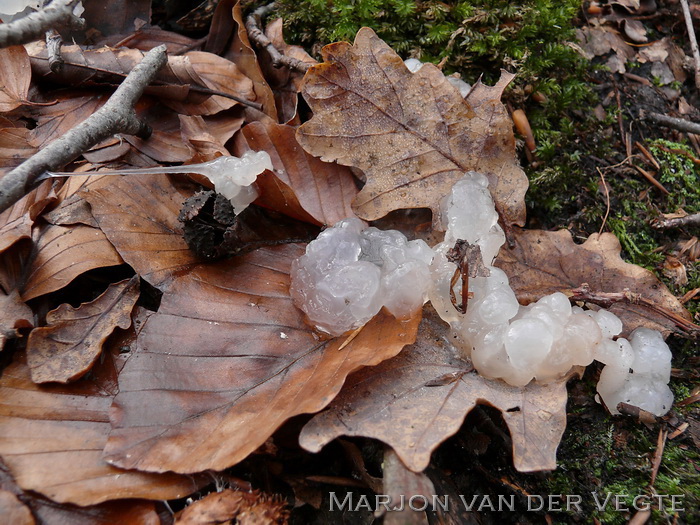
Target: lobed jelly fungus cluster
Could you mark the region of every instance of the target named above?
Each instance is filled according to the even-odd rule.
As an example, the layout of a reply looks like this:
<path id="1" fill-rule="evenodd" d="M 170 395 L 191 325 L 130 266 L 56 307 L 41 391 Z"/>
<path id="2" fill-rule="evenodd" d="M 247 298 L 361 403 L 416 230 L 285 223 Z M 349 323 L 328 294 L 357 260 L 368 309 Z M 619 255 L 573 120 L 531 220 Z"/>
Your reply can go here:
<path id="1" fill-rule="evenodd" d="M 640 327 L 632 332 L 629 340 L 619 337 L 623 327 L 619 318 L 607 310 L 587 311 L 572 305 L 564 293 L 553 293 L 525 307 L 519 304 L 505 273 L 492 265 L 505 239 L 485 176 L 476 172 L 469 172 L 455 184 L 450 195 L 442 200 L 440 221 L 446 232 L 444 241 L 431 249 L 422 240 L 409 241 L 399 232 L 367 228 L 358 219 L 348 219 L 325 231 L 308 246 L 306 253 L 293 263 L 291 292 L 295 303 L 319 329 L 333 335 L 339 335 L 363 325 L 384 306 L 398 318 L 411 315 L 429 299 L 441 318 L 448 323 L 456 345 L 472 362 L 477 371 L 485 377 L 501 379 L 513 386 L 524 386 L 533 380 L 544 383 L 561 378 L 575 365 L 585 366 L 596 360 L 605 365 L 597 387 L 600 397 L 612 413 L 617 413 L 617 403 L 626 402 L 658 415 L 664 415 L 671 407 L 673 396 L 667 384 L 670 378 L 671 352 L 658 331 Z M 457 268 L 453 247 L 464 240 L 480 258 L 481 273 L 468 278 L 469 298 L 464 312 L 460 311 L 462 279 L 454 279 Z"/>
<path id="2" fill-rule="evenodd" d="M 240 158 L 233 156 L 222 156 L 209 163 L 210 167 L 205 174 L 215 186 L 215 191 L 230 200 L 236 215 L 240 213 L 260 195 L 253 185 L 259 174 L 266 170 L 274 170 L 269 154 L 264 151 L 247 151 Z"/>

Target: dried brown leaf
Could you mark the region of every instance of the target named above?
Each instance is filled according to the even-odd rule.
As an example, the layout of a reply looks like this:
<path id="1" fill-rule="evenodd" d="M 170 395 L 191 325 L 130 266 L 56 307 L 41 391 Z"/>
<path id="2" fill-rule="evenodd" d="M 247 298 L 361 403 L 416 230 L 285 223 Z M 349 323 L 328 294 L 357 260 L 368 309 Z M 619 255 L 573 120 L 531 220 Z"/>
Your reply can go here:
<path id="1" fill-rule="evenodd" d="M 80 224 L 69 227 L 47 224 L 34 228 L 32 237 L 34 243 L 30 260 L 26 268 L 27 275 L 21 294 L 23 300 L 27 301 L 38 296 L 52 292 L 64 287 L 81 274 L 95 268 L 120 265 L 124 262 L 102 231 L 96 228 Z"/>
<path id="2" fill-rule="evenodd" d="M 259 250 L 234 259 L 196 267 L 175 277 L 163 295 L 159 311 L 148 320 L 138 338 L 138 347 L 119 375 L 119 392 L 112 409 L 112 430 L 104 457 L 113 465 L 150 471 L 196 472 L 206 469 L 222 470 L 242 460 L 263 443 L 287 419 L 298 414 L 318 411 L 330 402 L 340 389 L 347 375 L 358 368 L 376 364 L 395 355 L 415 338 L 418 319 L 400 322 L 387 314 L 379 314 L 342 350 L 343 339 L 319 341 L 304 323 L 302 312 L 293 306 L 289 293 L 289 270 L 292 260 L 303 253 L 303 245 L 285 245 Z"/>
<path id="3" fill-rule="evenodd" d="M 131 323 L 131 312 L 139 296 L 139 281 L 136 275 L 131 279 L 110 285 L 106 291 L 96 299 L 77 308 L 64 304 L 48 313 L 46 317 L 48 326 L 35 329 L 31 332 L 27 344 L 27 363 L 30 368 L 32 381 L 39 383 L 55 382 L 64 383 L 75 381 L 88 372 L 102 352 L 102 347 L 105 341 L 117 327 L 127 329 Z"/>
<path id="4" fill-rule="evenodd" d="M 100 227 L 119 254 L 138 274 L 154 286 L 160 287 L 178 270 L 198 262 L 197 258 L 189 249 L 183 238 L 181 226 L 176 218 L 187 195 L 180 194 L 166 175 L 150 175 L 143 177 L 105 177 L 103 183 L 92 186 L 83 195 L 91 205 L 92 213 Z"/>
<path id="5" fill-rule="evenodd" d="M 0 214 L 0 252 L 6 250 L 16 242 L 22 239 L 31 237 L 31 229 L 35 219 L 43 210 L 48 205 L 57 200 L 57 197 L 53 190 L 53 186 L 52 181 L 46 181 L 26 195 L 11 207 Z"/>
<path id="6" fill-rule="evenodd" d="M 22 503 L 13 493 L 6 490 L 0 490 L 0 515 L 6 523 L 13 525 L 34 525 L 35 521 L 29 508 Z"/>
<path id="7" fill-rule="evenodd" d="M 639 266 L 627 263 L 620 256 L 621 244 L 612 233 L 593 234 L 581 245 L 576 245 L 567 229 L 554 232 L 535 230 L 514 231 L 514 248 L 502 248 L 496 260 L 496 265 L 505 271 L 520 302 L 526 304 L 553 292 L 574 289 L 587 282 L 592 292 L 622 292 L 626 290 L 641 295 L 655 304 L 685 319 L 690 319 L 690 315 L 670 291 L 649 271 Z M 638 326 L 644 326 L 668 333 L 675 326 L 671 321 L 641 305 L 617 303 L 608 309 L 621 318 L 627 334 Z"/>
<path id="8" fill-rule="evenodd" d="M 14 127 L 0 129 L 0 179 L 4 172 L 8 172 L 15 167 L 34 154 L 37 150 L 31 143 L 31 138 L 34 131 L 21 127 Z"/>
<path id="9" fill-rule="evenodd" d="M 285 67 L 275 67 L 268 53 L 261 53 L 260 64 L 263 73 L 274 93 L 278 114 L 277 119 L 282 123 L 288 123 L 297 115 L 298 94 L 301 90 L 302 81 L 304 74 L 298 71 Z M 284 55 L 312 65 L 318 64 L 301 46 L 289 45 L 285 42 L 283 34 L 283 20 L 279 18 L 266 24 L 265 33 L 277 50 Z"/>
<path id="10" fill-rule="evenodd" d="M 167 64 L 157 74 L 154 84 L 146 92 L 157 95 L 174 110 L 186 114 L 213 114 L 239 104 L 235 100 L 219 96 L 209 96 L 189 90 L 190 85 L 249 99 L 254 97 L 252 81 L 242 74 L 235 64 L 225 58 L 206 52 L 193 51 L 181 56 L 169 56 Z M 126 48 L 114 49 L 105 47 L 87 50 L 75 45 L 62 47 L 64 65 L 59 73 L 50 72 L 45 44 L 40 41 L 28 45 L 32 69 L 36 75 L 73 87 L 85 85 L 118 84 L 143 58 L 145 51 Z"/>
<path id="11" fill-rule="evenodd" d="M 241 132 L 249 149 L 266 151 L 270 154 L 275 171 L 265 171 L 258 179 L 256 183 L 261 190 L 261 196 L 256 202 L 261 205 L 270 208 L 298 219 L 322 225 L 332 225 L 342 219 L 355 216 L 350 204 L 358 192 L 353 176 L 347 167 L 325 162 L 305 152 L 299 145 L 295 137 L 295 129 L 287 125 L 276 124 L 269 118 L 245 126 Z M 236 153 L 241 154 L 243 148 L 237 148 Z"/>
<path id="12" fill-rule="evenodd" d="M 105 103 L 108 95 L 85 94 L 85 92 L 72 92 L 61 93 L 53 99 L 57 102 L 51 105 L 37 106 L 31 109 L 30 116 L 36 120 L 37 124 L 30 138 L 31 145 L 39 149 L 66 133 L 91 115 Z"/>
<path id="13" fill-rule="evenodd" d="M 0 112 L 9 112 L 23 105 L 28 103 L 27 99 L 31 78 L 31 69 L 28 55 L 24 47 L 20 45 L 0 49 Z"/>
<path id="14" fill-rule="evenodd" d="M 514 75 L 505 72 L 496 86 L 490 88 L 478 82 L 465 100 L 436 67 L 428 64 L 414 74 L 405 67 L 400 57 L 367 27 L 358 32 L 354 45 L 344 42 L 327 45 L 323 51 L 324 63 L 312 67 L 306 75 L 302 91 L 314 114 L 311 120 L 300 127 L 297 133 L 298 141 L 307 151 L 326 160 L 363 169 L 367 177 L 367 183 L 355 200 L 354 209 L 361 218 L 374 221 L 395 209 L 429 207 L 437 218 L 440 201 L 467 170 L 479 171 L 488 176 L 492 194 L 503 220 L 510 224 L 523 224 L 525 217 L 524 195 L 528 184 L 526 176 L 517 163 L 512 123 L 500 99 L 501 94 Z"/>
<path id="15" fill-rule="evenodd" d="M 299 441 L 302 447 L 315 453 L 333 439 L 342 435 L 376 438 L 390 445 L 409 469 L 419 473 L 428 466 L 431 454 L 439 444 L 457 432 L 468 412 L 477 404 L 488 404 L 501 410 L 512 437 L 514 466 L 521 471 L 553 470 L 556 466 L 556 450 L 566 425 L 566 410 L 567 394 L 565 381 L 542 385 L 532 383 L 523 388 L 513 387 L 501 381 L 485 379 L 472 370 L 470 363 L 461 359 L 450 341 L 447 326 L 431 308 L 427 308 L 419 327 L 417 342 L 405 348 L 398 356 L 372 368 L 362 369 L 349 377 L 343 389 L 327 410 L 315 416 L 302 430 Z M 457 378 L 453 381 L 443 381 L 448 374 Z"/>
<path id="16" fill-rule="evenodd" d="M 385 450 L 382 466 L 383 474 L 383 481 L 382 494 L 388 495 L 391 499 L 390 505 L 398 506 L 402 496 L 409 494 L 423 496 L 428 501 L 432 501 L 435 494 L 435 488 L 426 474 L 413 472 L 406 468 L 396 453 L 390 447 Z M 385 513 L 383 523 L 387 525 L 423 525 L 429 523 L 425 513 L 416 511 L 409 506 L 404 506 L 403 510 Z"/>
<path id="17" fill-rule="evenodd" d="M 110 428 L 108 411 L 116 390 L 116 365 L 113 351 L 94 370 L 94 377 L 90 382 L 82 381 L 69 385 L 38 386 L 31 381 L 29 369 L 23 359 L 16 359 L 4 372 L 0 382 L 0 454 L 20 487 L 40 493 L 57 502 L 91 505 L 110 500 L 136 497 L 157 500 L 183 497 L 198 489 L 198 481 L 190 477 L 168 474 L 161 475 L 118 469 L 103 462 L 102 453 Z"/>

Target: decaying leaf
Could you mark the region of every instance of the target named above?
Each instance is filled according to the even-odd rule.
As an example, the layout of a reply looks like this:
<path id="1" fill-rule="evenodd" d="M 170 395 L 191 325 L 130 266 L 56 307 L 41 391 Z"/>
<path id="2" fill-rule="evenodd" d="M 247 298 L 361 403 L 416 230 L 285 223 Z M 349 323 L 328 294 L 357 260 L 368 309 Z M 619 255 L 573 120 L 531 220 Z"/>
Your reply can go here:
<path id="1" fill-rule="evenodd" d="M 0 287 L 0 352 L 4 347 L 6 340 L 17 335 L 17 329 L 24 328 L 32 328 L 34 320 L 34 315 L 32 311 L 21 299 L 17 290 L 12 290 L 6 293 Z"/>
<path id="2" fill-rule="evenodd" d="M 565 380 L 543 385 L 532 383 L 525 387 L 513 387 L 501 381 L 486 379 L 474 372 L 469 362 L 461 359 L 449 339 L 447 325 L 428 307 L 419 326 L 416 343 L 405 348 L 398 356 L 372 368 L 365 368 L 348 377 L 346 384 L 327 410 L 315 416 L 302 430 L 300 440 L 302 447 L 314 453 L 336 437 L 344 435 L 376 438 L 390 445 L 409 469 L 419 473 L 428 466 L 431 454 L 443 441 L 457 432 L 468 412 L 477 404 L 488 404 L 501 410 L 513 440 L 513 461 L 516 469 L 524 472 L 556 469 L 556 450 L 565 429 L 567 393 Z M 455 381 L 443 381 L 448 374 L 455 377 Z"/>
<path id="3" fill-rule="evenodd" d="M 287 523 L 288 513 L 284 507 L 284 503 L 280 499 L 268 496 L 257 491 L 247 492 L 226 489 L 219 492 L 212 493 L 190 505 L 176 516 L 175 525 L 215 525 L 224 523 L 255 524 L 283 525 Z"/>
<path id="4" fill-rule="evenodd" d="M 74 381 L 84 375 L 91 367 L 102 351 L 102 345 L 116 327 L 127 329 L 131 323 L 131 312 L 139 295 L 138 276 L 112 285 L 103 294 L 93 301 L 83 304 L 77 309 L 65 304 L 47 314 L 46 318 L 48 326 L 35 329 L 30 334 L 27 345 L 27 360 L 32 380 L 36 383 L 58 382 L 63 383 Z"/>
<path id="5" fill-rule="evenodd" d="M 249 149 L 269 152 L 275 172 L 265 171 L 255 182 L 262 191 L 257 203 L 295 218 L 323 225 L 331 226 L 342 219 L 355 216 L 350 204 L 358 192 L 353 176 L 347 167 L 325 162 L 305 152 L 298 143 L 295 137 L 295 129 L 290 126 L 277 124 L 270 119 L 265 119 L 244 126 L 242 133 Z M 242 154 L 244 147 L 236 149 L 236 154 Z"/>
<path id="6" fill-rule="evenodd" d="M 26 195 L 11 207 L 0 214 L 0 252 L 4 251 L 20 239 L 31 237 L 31 229 L 35 219 L 43 210 L 47 205 L 53 202 L 57 199 L 56 195 L 53 190 L 53 186 L 52 181 L 45 181 L 37 188 Z"/>
<path id="7" fill-rule="evenodd" d="M 626 290 L 639 295 L 683 319 L 690 319 L 690 315 L 670 291 L 649 271 L 639 266 L 624 262 L 620 256 L 621 244 L 612 233 L 593 234 L 581 245 L 575 244 L 570 233 L 566 229 L 555 232 L 536 230 L 522 230 L 514 232 L 514 248 L 503 247 L 494 263 L 508 274 L 511 286 L 522 304 L 532 302 L 547 294 L 574 289 L 586 283 L 593 292 L 622 292 Z M 662 331 L 667 334 L 675 327 L 672 321 L 641 305 L 618 303 L 608 309 L 619 316 L 624 324 L 624 335 L 639 326 L 644 326 Z"/>
<path id="8" fill-rule="evenodd" d="M 6 523 L 14 525 L 34 525 L 35 521 L 29 508 L 22 503 L 12 492 L 5 490 L 0 490 L 0 515 Z"/>
<path id="9" fill-rule="evenodd" d="M 28 102 L 27 98 L 31 80 L 31 69 L 28 54 L 23 46 L 18 45 L 0 49 L 0 112 L 9 112 Z"/>
<path id="10" fill-rule="evenodd" d="M 113 430 L 105 451 L 105 458 L 114 465 L 151 471 L 197 472 L 206 469 L 222 470 L 240 461 L 257 448 L 287 419 L 298 414 L 318 411 L 329 403 L 340 389 L 347 375 L 360 367 L 376 364 L 395 355 L 415 338 L 418 319 L 400 322 L 387 314 L 379 314 L 343 348 L 343 340 L 319 340 L 304 322 L 302 312 L 294 306 L 289 295 L 289 270 L 292 260 L 303 253 L 303 245 L 285 245 L 260 249 L 242 257 L 196 267 L 175 277 L 163 295 L 159 311 L 149 318 L 139 335 L 137 349 L 119 374 L 119 391 L 111 412 Z"/>
<path id="11" fill-rule="evenodd" d="M 478 82 L 465 100 L 436 67 L 428 64 L 414 74 L 405 67 L 400 57 L 368 27 L 358 32 L 354 45 L 344 42 L 330 44 L 323 49 L 324 63 L 312 67 L 306 75 L 302 92 L 314 113 L 313 118 L 298 129 L 297 140 L 307 151 L 326 160 L 362 169 L 367 177 L 367 183 L 355 200 L 354 209 L 361 218 L 374 221 L 395 209 L 429 207 L 437 218 L 440 200 L 448 194 L 453 184 L 471 169 L 488 175 L 491 191 L 502 218 L 508 224 L 524 224 L 525 212 L 524 195 L 529 182 L 516 159 L 512 122 L 499 98 L 514 75 L 505 72 L 496 86 L 490 88 Z"/>
<path id="12" fill-rule="evenodd" d="M 16 359 L 4 372 L 0 382 L 0 396 L 3 401 L 0 407 L 0 454 L 20 487 L 41 493 L 57 502 L 91 505 L 110 500 L 126 498 L 142 498 L 158 500 L 182 497 L 198 489 L 199 483 L 195 478 L 170 474 L 155 474 L 121 470 L 105 463 L 101 456 L 110 428 L 108 412 L 116 387 L 116 365 L 113 351 L 95 370 L 92 381 L 82 381 L 69 385 L 38 386 L 31 381 L 29 369 L 23 359 Z"/>
<path id="13" fill-rule="evenodd" d="M 92 269 L 119 265 L 124 262 L 100 229 L 80 224 L 69 227 L 49 225 L 36 226 L 32 235 L 34 244 L 30 261 L 27 267 L 27 277 L 21 292 L 22 299 L 26 301 L 44 294 L 52 292 L 64 287 L 79 275 Z"/>
<path id="14" fill-rule="evenodd" d="M 92 186 L 83 195 L 91 205 L 92 213 L 100 227 L 124 260 L 142 277 L 154 286 L 159 287 L 178 270 L 198 262 L 197 257 L 189 249 L 182 236 L 182 230 L 177 218 L 183 202 L 191 193 L 184 195 L 179 193 L 166 175 L 150 175 L 142 177 L 105 177 L 103 184 Z"/>

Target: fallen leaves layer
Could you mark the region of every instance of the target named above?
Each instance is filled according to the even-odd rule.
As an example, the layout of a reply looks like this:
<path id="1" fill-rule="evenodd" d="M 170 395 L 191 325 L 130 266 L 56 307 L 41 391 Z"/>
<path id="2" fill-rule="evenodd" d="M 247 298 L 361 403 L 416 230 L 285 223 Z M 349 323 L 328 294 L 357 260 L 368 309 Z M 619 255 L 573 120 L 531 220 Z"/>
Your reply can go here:
<path id="1" fill-rule="evenodd" d="M 428 466 L 431 454 L 443 441 L 457 432 L 468 412 L 477 404 L 487 404 L 500 409 L 512 436 L 514 468 L 524 472 L 556 469 L 556 450 L 565 429 L 567 396 L 566 379 L 543 386 L 533 383 L 521 388 L 511 386 L 501 381 L 485 379 L 475 372 L 468 361 L 461 359 L 458 352 L 450 343 L 447 325 L 428 307 L 420 324 L 416 342 L 406 348 L 396 357 L 371 368 L 362 369 L 349 377 L 343 389 L 327 410 L 315 416 L 303 429 L 300 436 L 300 443 L 307 451 L 316 452 L 333 439 L 341 435 L 369 437 L 381 440 L 391 446 L 409 469 L 419 473 Z"/>
<path id="2" fill-rule="evenodd" d="M 32 237 L 34 243 L 30 261 L 27 267 L 27 277 L 21 292 L 22 299 L 26 301 L 62 288 L 78 276 L 90 269 L 119 265 L 124 262 L 100 229 L 80 224 L 69 227 L 48 224 L 34 228 Z"/>
<path id="3" fill-rule="evenodd" d="M 35 220 L 45 207 L 56 200 L 56 195 L 53 190 L 52 181 L 45 181 L 37 188 L 26 195 L 11 207 L 0 214 L 0 253 L 21 239 L 31 237 L 31 230 Z"/>
<path id="4" fill-rule="evenodd" d="M 92 212 L 100 227 L 122 257 L 138 274 L 152 285 L 158 287 L 164 285 L 176 271 L 199 261 L 189 249 L 182 236 L 182 230 L 177 218 L 184 199 L 191 195 L 191 188 L 184 195 L 179 192 L 166 175 L 150 175 L 141 177 L 105 177 L 104 183 L 82 194 L 90 204 Z"/>
<path id="5" fill-rule="evenodd" d="M 0 112 L 9 112 L 28 102 L 27 100 L 31 79 L 31 69 L 28 55 L 24 47 L 20 46 L 13 46 L 0 49 Z"/>
<path id="6" fill-rule="evenodd" d="M 347 167 L 321 161 L 305 152 L 298 143 L 295 137 L 295 128 L 274 123 L 270 118 L 244 126 L 242 134 L 249 148 L 258 151 L 262 150 L 270 153 L 275 172 L 265 171 L 256 181 L 262 195 L 256 203 L 298 219 L 330 226 L 343 219 L 355 216 L 350 204 L 358 192 L 353 176 Z"/>
<path id="7" fill-rule="evenodd" d="M 127 329 L 131 323 L 131 312 L 139 296 L 139 281 L 136 275 L 134 278 L 110 285 L 108 289 L 94 301 L 83 304 L 77 309 L 65 304 L 47 314 L 46 318 L 48 326 L 35 329 L 30 334 L 27 345 L 27 361 L 30 368 L 32 380 L 36 383 L 58 382 L 63 383 L 74 381 L 87 373 L 102 351 L 102 345 L 116 327 Z"/>
<path id="8" fill-rule="evenodd" d="M 117 388 L 115 354 L 109 353 L 101 365 L 95 367 L 92 381 L 82 381 L 69 385 L 38 386 L 31 381 L 29 369 L 23 359 L 16 359 L 3 373 L 0 383 L 0 437 L 0 455 L 21 488 L 38 492 L 57 502 L 92 505 L 109 500 L 134 497 L 158 500 L 182 497 L 198 489 L 198 484 L 193 478 L 169 474 L 159 475 L 118 469 L 103 462 L 102 453 L 110 428 L 108 411 Z"/>
<path id="9" fill-rule="evenodd" d="M 367 177 L 367 183 L 355 200 L 354 209 L 362 219 L 375 220 L 396 209 L 430 207 L 437 218 L 440 200 L 468 170 L 480 171 L 489 177 L 491 193 L 506 224 L 524 224 L 525 212 L 524 195 L 528 185 L 526 176 L 517 163 L 512 123 L 500 99 L 501 94 L 513 76 L 504 72 L 498 84 L 492 88 L 478 83 L 464 100 L 435 65 L 427 64 L 414 74 L 405 67 L 400 57 L 367 27 L 358 32 L 354 45 L 344 42 L 330 44 L 323 49 L 324 63 L 312 67 L 306 75 L 302 92 L 314 113 L 313 118 L 298 129 L 298 141 L 306 150 L 322 159 L 362 169 Z"/>
<path id="10" fill-rule="evenodd" d="M 627 263 L 620 257 L 621 246 L 617 238 L 611 233 L 593 234 L 581 245 L 576 245 L 567 229 L 554 232 L 535 230 L 521 230 L 514 232 L 514 248 L 503 247 L 494 263 L 508 274 L 511 285 L 521 303 L 526 304 L 554 292 L 575 289 L 586 283 L 592 292 L 622 292 L 626 290 L 638 294 L 683 319 L 690 319 L 690 315 L 670 291 L 649 271 L 639 266 Z M 676 327 L 672 321 L 641 305 L 616 303 L 609 310 L 619 316 L 624 325 L 624 333 L 628 333 L 641 325 L 668 333 Z"/>
<path id="11" fill-rule="evenodd" d="M 298 414 L 316 412 L 328 404 L 340 389 L 347 375 L 358 368 L 376 364 L 395 355 L 415 338 L 418 319 L 401 322 L 386 314 L 380 314 L 343 348 L 343 340 L 319 340 L 304 322 L 302 313 L 292 303 L 289 293 L 289 270 L 292 260 L 304 252 L 301 245 L 286 245 L 260 249 L 247 255 L 213 264 L 199 266 L 177 276 L 163 295 L 159 311 L 147 321 L 138 338 L 138 347 L 119 375 L 119 391 L 111 413 L 113 429 L 104 454 L 110 463 L 123 467 L 151 471 L 197 472 L 206 469 L 222 470 L 242 460 L 263 443 L 287 419 Z"/>

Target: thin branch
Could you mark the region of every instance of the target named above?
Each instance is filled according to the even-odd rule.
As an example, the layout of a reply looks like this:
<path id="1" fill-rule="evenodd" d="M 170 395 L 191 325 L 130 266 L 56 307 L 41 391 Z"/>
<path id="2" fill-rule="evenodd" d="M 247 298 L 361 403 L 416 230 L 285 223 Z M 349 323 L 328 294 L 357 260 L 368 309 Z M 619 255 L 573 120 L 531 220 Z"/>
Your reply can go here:
<path id="1" fill-rule="evenodd" d="M 48 64 L 51 71 L 53 74 L 59 73 L 63 66 L 64 62 L 61 53 L 61 48 L 63 41 L 61 36 L 55 29 L 51 29 L 46 32 L 46 43 L 48 59 Z"/>
<path id="2" fill-rule="evenodd" d="M 652 227 L 659 229 L 664 229 L 679 228 L 687 226 L 691 226 L 696 227 L 700 226 L 700 213 L 696 213 L 681 217 L 666 219 L 657 219 L 652 222 Z"/>
<path id="3" fill-rule="evenodd" d="M 166 45 L 161 45 L 148 52 L 140 63 L 135 67 L 104 105 L 88 118 L 25 161 L 0 179 L 0 213 L 8 208 L 32 189 L 45 171 L 55 171 L 61 168 L 101 141 L 119 133 L 148 137 L 151 132 L 150 126 L 137 118 L 134 108 L 135 104 L 158 71 L 167 62 Z"/>
<path id="4" fill-rule="evenodd" d="M 48 30 L 68 28 L 73 29 L 83 29 L 86 21 L 72 13 L 79 0 L 55 0 L 42 9 L 30 14 L 25 17 L 7 24 L 0 24 L 0 48 L 23 44 L 41 39 Z"/>
<path id="5" fill-rule="evenodd" d="M 689 133 L 700 134 L 700 124 L 683 119 L 671 117 L 657 113 L 649 113 L 642 111 L 640 113 L 640 117 L 646 120 L 650 120 L 666 127 L 672 128 L 680 131 Z"/>
<path id="6" fill-rule="evenodd" d="M 694 59 L 695 69 L 695 83 L 697 88 L 700 89 L 700 54 L 696 37 L 692 18 L 687 0 L 680 0 L 687 29 Z"/>
<path id="7" fill-rule="evenodd" d="M 261 21 L 262 17 L 268 14 L 275 8 L 274 2 L 270 4 L 257 9 L 247 17 L 245 25 L 249 38 L 268 53 L 272 61 L 273 66 L 277 68 L 284 66 L 305 74 L 312 65 L 296 58 L 290 57 L 283 54 L 279 51 L 261 29 Z"/>
<path id="8" fill-rule="evenodd" d="M 645 298 L 641 295 L 626 290 L 622 292 L 596 292 L 591 290 L 587 284 L 584 284 L 578 288 L 567 291 L 566 293 L 570 300 L 588 302 L 606 308 L 608 308 L 616 303 L 623 303 L 642 306 L 673 322 L 677 328 L 680 334 L 684 335 L 693 339 L 700 337 L 700 326 L 663 307 L 657 305 L 652 301 Z"/>

